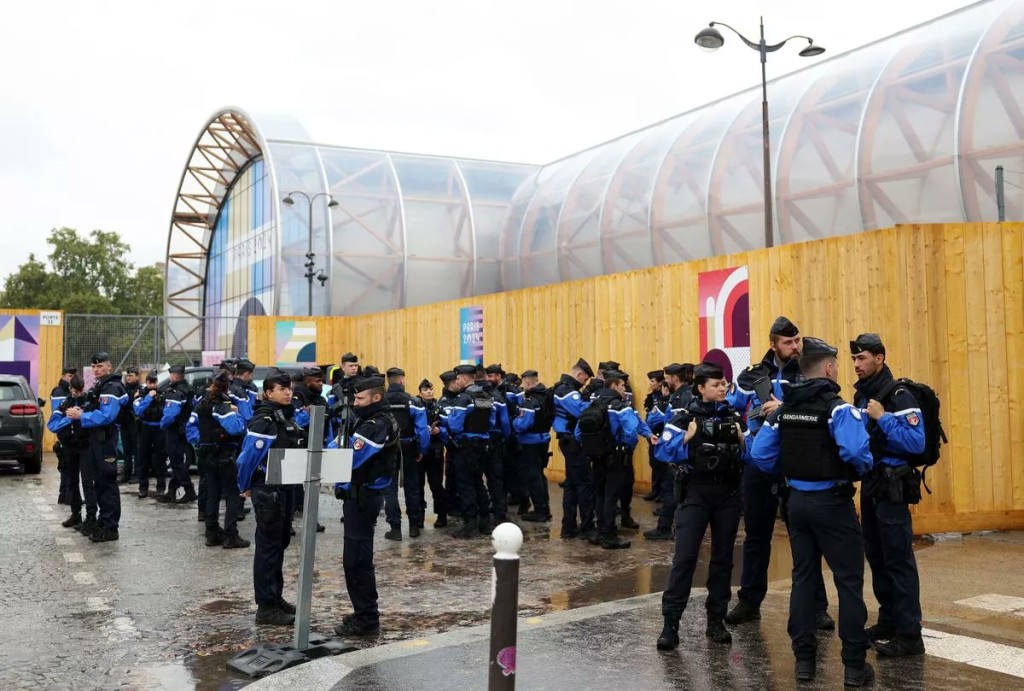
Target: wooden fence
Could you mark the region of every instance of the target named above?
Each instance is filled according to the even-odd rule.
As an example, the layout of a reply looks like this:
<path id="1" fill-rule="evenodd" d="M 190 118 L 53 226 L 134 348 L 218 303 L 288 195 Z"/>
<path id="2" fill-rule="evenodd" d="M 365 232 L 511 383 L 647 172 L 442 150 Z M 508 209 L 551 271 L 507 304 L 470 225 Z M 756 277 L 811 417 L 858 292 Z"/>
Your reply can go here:
<path id="1" fill-rule="evenodd" d="M 64 330 L 62 313 L 56 313 L 61 315 L 60 320 L 60 325 L 54 326 L 41 325 L 39 331 L 39 350 L 37 396 L 45 400 L 47 404 L 43 409 L 44 418 L 49 419 L 50 412 L 49 401 L 49 394 L 60 378 L 63 365 Z M 0 316 L 39 316 L 41 311 L 37 310 L 4 309 L 0 311 Z M 44 450 L 50 452 L 57 437 L 44 429 Z"/>
<path id="2" fill-rule="evenodd" d="M 459 360 L 459 307 L 484 307 L 485 363 L 499 362 L 512 371 L 536 368 L 549 386 L 581 355 L 592 363 L 613 358 L 636 377 L 634 386 L 643 401 L 644 373 L 673 361 L 695 361 L 699 349 L 697 275 L 703 271 L 748 265 L 752 351 L 755 361 L 767 350 L 767 331 L 775 316 L 785 314 L 798 324 L 803 335 L 820 336 L 845 351 L 847 341 L 866 330 L 881 333 L 893 372 L 932 384 L 942 400 L 944 423 L 950 439 L 939 465 L 927 473 L 933 492 L 915 509 L 917 533 L 1024 527 L 1024 283 L 1021 224 L 911 225 L 733 255 L 365 316 L 316 318 L 319 362 L 336 361 L 350 349 L 367 365 L 404 367 L 411 389 L 424 377 L 433 380 Z M 275 362 L 275 322 L 286 317 L 254 317 L 249 320 L 249 356 L 257 363 Z M 650 477 L 645 448 L 636 455 L 637 488 L 649 487 Z M 840 382 L 847 398 L 852 398 L 853 368 L 844 357 Z M 551 478 L 563 478 L 562 458 L 556 453 L 548 470 Z"/>

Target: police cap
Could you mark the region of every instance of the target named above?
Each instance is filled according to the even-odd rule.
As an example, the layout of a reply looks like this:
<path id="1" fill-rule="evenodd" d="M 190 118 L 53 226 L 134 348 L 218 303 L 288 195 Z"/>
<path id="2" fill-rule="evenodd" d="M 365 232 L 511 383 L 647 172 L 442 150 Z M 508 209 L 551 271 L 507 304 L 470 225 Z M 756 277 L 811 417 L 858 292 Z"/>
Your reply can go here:
<path id="1" fill-rule="evenodd" d="M 451 370 L 443 372 L 439 376 L 442 383 L 445 384 L 449 383 L 455 380 L 456 376 L 455 372 Z"/>
<path id="2" fill-rule="evenodd" d="M 522 375 L 523 378 L 530 378 L 528 377 L 538 378 L 539 374 L 537 370 L 530 369 L 523 372 Z"/>
<path id="3" fill-rule="evenodd" d="M 821 355 L 838 356 L 838 350 L 823 340 L 813 337 L 804 337 L 802 340 L 802 356 L 808 356 Z"/>
<path id="4" fill-rule="evenodd" d="M 302 374 L 304 378 L 323 378 L 323 372 L 321 368 L 317 366 L 308 367 L 303 370 Z"/>
<path id="5" fill-rule="evenodd" d="M 110 362 L 111 359 L 108 353 L 104 351 L 100 351 L 93 355 L 89 362 L 92 364 L 99 364 L 105 362 Z"/>
<path id="6" fill-rule="evenodd" d="M 477 370 L 476 365 L 470 364 L 460 364 L 453 368 L 453 372 L 457 375 L 466 375 L 473 376 Z"/>
<path id="7" fill-rule="evenodd" d="M 263 391 L 269 391 L 275 386 L 286 388 L 290 388 L 291 384 L 291 376 L 286 372 L 276 369 L 271 369 L 266 375 L 263 381 Z"/>
<path id="8" fill-rule="evenodd" d="M 356 393 L 378 388 L 383 388 L 385 383 L 383 378 L 378 376 L 372 376 L 370 377 L 366 377 L 360 380 L 356 383 L 354 388 Z"/>
<path id="9" fill-rule="evenodd" d="M 694 367 L 694 380 L 702 383 L 712 379 L 724 379 L 724 372 L 721 366 L 710 362 L 703 362 Z"/>
<path id="10" fill-rule="evenodd" d="M 580 357 L 573 367 L 581 369 L 589 377 L 594 377 L 594 372 L 593 370 L 587 361 Z"/>
<path id="11" fill-rule="evenodd" d="M 180 364 L 176 364 L 169 367 L 168 372 L 171 374 L 185 374 L 185 366 Z"/>
<path id="12" fill-rule="evenodd" d="M 613 369 L 614 370 L 606 371 L 603 378 L 606 385 L 616 381 L 620 381 L 624 382 L 628 379 L 628 375 L 620 371 Z"/>
<path id="13" fill-rule="evenodd" d="M 849 342 L 851 354 L 855 355 L 865 351 L 877 355 L 886 355 L 886 349 L 879 335 L 875 333 L 865 333 L 860 335 L 854 340 Z"/>
<path id="14" fill-rule="evenodd" d="M 393 367 L 388 369 L 386 373 L 388 377 L 405 377 L 405 371 L 397 367 Z"/>
<path id="15" fill-rule="evenodd" d="M 431 381 L 427 379 L 423 379 L 420 383 L 418 387 L 420 391 L 428 389 L 434 389 Z"/>
<path id="16" fill-rule="evenodd" d="M 779 316 L 774 321 L 770 329 L 770 334 L 789 338 L 797 336 L 799 332 L 798 328 L 786 316 Z"/>
<path id="17" fill-rule="evenodd" d="M 224 369 L 219 369 L 212 379 L 215 382 L 226 383 L 230 383 L 230 374 L 228 370 Z"/>
<path id="18" fill-rule="evenodd" d="M 293 384 L 301 384 L 304 380 L 304 376 L 302 371 L 293 371 L 290 375 L 290 379 Z"/>
<path id="19" fill-rule="evenodd" d="M 235 361 L 231 360 L 224 360 L 216 366 L 219 370 L 228 372 L 233 373 L 236 371 L 236 365 Z"/>
<path id="20" fill-rule="evenodd" d="M 492 375 L 504 375 L 505 373 L 500 363 L 488 365 L 485 369 L 485 373 Z"/>
<path id="21" fill-rule="evenodd" d="M 664 370 L 655 370 L 647 373 L 647 378 L 659 381 L 663 381 L 665 373 Z"/>
<path id="22" fill-rule="evenodd" d="M 73 366 L 69 366 L 65 365 L 62 369 L 62 375 L 71 374 L 73 375 L 78 373 L 78 368 Z"/>
<path id="23" fill-rule="evenodd" d="M 354 353 L 348 352 L 342 356 L 341 361 L 343 364 L 348 363 L 358 363 L 358 358 Z"/>
<path id="24" fill-rule="evenodd" d="M 236 361 L 235 365 L 235 369 L 237 373 L 248 372 L 253 372 L 255 369 L 255 365 L 247 359 L 243 358 Z"/>
<path id="25" fill-rule="evenodd" d="M 665 366 L 663 370 L 665 375 L 682 376 L 684 372 L 685 366 L 679 363 L 672 363 Z"/>
<path id="26" fill-rule="evenodd" d="M 599 363 L 598 370 L 607 372 L 612 371 L 620 371 L 621 366 L 619 362 L 613 361 L 608 361 Z"/>
<path id="27" fill-rule="evenodd" d="M 139 375 L 140 371 L 138 366 L 129 366 L 126 370 L 126 374 L 132 374 Z"/>
<path id="28" fill-rule="evenodd" d="M 483 378 L 486 373 L 485 369 L 480 363 L 474 367 L 474 376 L 479 379 Z"/>
<path id="29" fill-rule="evenodd" d="M 374 365 L 368 365 L 362 369 L 362 373 L 364 377 L 380 376 L 380 372 Z"/>

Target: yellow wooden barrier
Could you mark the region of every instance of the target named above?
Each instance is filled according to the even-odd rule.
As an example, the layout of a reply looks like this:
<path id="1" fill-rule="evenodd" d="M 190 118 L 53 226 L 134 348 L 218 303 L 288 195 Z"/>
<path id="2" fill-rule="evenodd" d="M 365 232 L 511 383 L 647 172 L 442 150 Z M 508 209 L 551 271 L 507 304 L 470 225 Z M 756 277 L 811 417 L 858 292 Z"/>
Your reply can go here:
<path id="1" fill-rule="evenodd" d="M 939 465 L 927 473 L 932 492 L 915 509 L 915 527 L 918 533 L 1024 527 L 1024 265 L 1020 223 L 911 225 L 630 272 L 359 317 L 317 317 L 319 361 L 337 361 L 348 349 L 382 370 L 396 364 L 406 370 L 410 390 L 424 377 L 438 383 L 438 374 L 458 362 L 459 307 L 477 305 L 484 308 L 485 363 L 500 362 L 509 370 L 537 369 L 549 386 L 581 355 L 592 363 L 615 358 L 632 374 L 638 402 L 646 395 L 645 373 L 673 361 L 696 361 L 699 346 L 697 276 L 700 272 L 743 265 L 749 266 L 752 355 L 756 361 L 767 349 L 767 331 L 774 317 L 784 313 L 800 326 L 802 334 L 822 337 L 846 351 L 846 342 L 865 330 L 879 332 L 887 346 L 889 363 L 895 373 L 929 383 L 939 392 L 949 441 Z M 275 316 L 249 318 L 249 356 L 261 365 L 275 361 Z M 640 448 L 635 459 L 638 488 L 650 487 L 646 448 Z M 841 378 L 845 397 L 852 398 L 853 368 L 844 357 Z M 555 452 L 548 476 L 563 478 L 562 458 Z"/>
<path id="2" fill-rule="evenodd" d="M 61 313 L 60 326 L 40 326 L 39 341 L 39 356 L 38 387 L 37 396 L 45 400 L 47 404 L 43 409 L 44 418 L 48 419 L 51 411 L 49 404 L 49 394 L 60 378 L 63 365 L 64 331 L 63 322 L 63 313 Z M 4 309 L 0 311 L 0 316 L 36 316 L 40 314 L 39 310 Z M 44 429 L 44 450 L 50 452 L 57 437 Z"/>

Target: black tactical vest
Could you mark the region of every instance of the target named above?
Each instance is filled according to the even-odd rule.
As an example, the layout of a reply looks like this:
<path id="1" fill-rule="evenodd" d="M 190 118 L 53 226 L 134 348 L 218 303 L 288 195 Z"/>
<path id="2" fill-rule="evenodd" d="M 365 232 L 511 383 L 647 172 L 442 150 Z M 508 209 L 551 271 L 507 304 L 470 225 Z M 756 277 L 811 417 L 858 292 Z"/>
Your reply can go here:
<path id="1" fill-rule="evenodd" d="M 856 471 L 841 459 L 838 446 L 829 430 L 828 423 L 833 410 L 844 402 L 833 392 L 824 392 L 796 406 L 786 403 L 781 408 L 778 416 L 780 449 L 780 472 L 788 478 L 807 481 L 849 480 L 856 479 Z"/>
<path id="2" fill-rule="evenodd" d="M 383 416 L 385 422 L 389 427 L 388 437 L 382 449 L 372 456 L 370 460 L 352 471 L 352 485 L 357 487 L 371 483 L 380 478 L 392 476 L 398 466 L 398 462 L 401 455 L 400 436 L 400 430 L 397 422 L 388 409 L 383 409 L 370 417 L 369 419 L 375 419 Z"/>
<path id="3" fill-rule="evenodd" d="M 230 400 L 225 397 L 213 399 L 205 398 L 195 407 L 194 411 L 197 416 L 197 423 L 199 431 L 199 444 L 204 446 L 209 445 L 220 445 L 226 443 L 232 443 L 236 444 L 241 441 L 241 437 L 231 437 L 224 430 L 214 416 L 214 412 L 217 406 L 223 403 L 230 404 Z"/>
<path id="4" fill-rule="evenodd" d="M 307 431 L 300 426 L 292 417 L 285 417 L 283 411 L 279 410 L 275 410 L 272 416 L 266 418 L 275 422 L 277 429 L 277 437 L 271 448 L 306 448 L 308 436 Z"/>
<path id="5" fill-rule="evenodd" d="M 411 438 L 415 435 L 415 427 L 412 418 L 410 408 L 411 397 L 407 393 L 400 391 L 388 391 L 385 396 L 388 408 L 398 425 L 401 437 L 406 439 Z"/>
<path id="6" fill-rule="evenodd" d="M 58 439 L 63 446 L 70 448 L 83 448 L 88 445 L 88 432 L 81 427 L 80 421 L 72 421 L 72 424 L 63 427 L 57 434 Z M 64 413 L 70 408 L 83 405 L 83 400 L 69 396 L 60 404 L 58 410 Z"/>
<path id="7" fill-rule="evenodd" d="M 157 394 L 143 412 L 141 419 L 146 422 L 152 422 L 157 423 L 161 420 L 165 403 L 165 399 L 161 391 L 157 390 Z M 138 396 L 140 399 L 149 395 L 149 388 L 139 390 Z"/>

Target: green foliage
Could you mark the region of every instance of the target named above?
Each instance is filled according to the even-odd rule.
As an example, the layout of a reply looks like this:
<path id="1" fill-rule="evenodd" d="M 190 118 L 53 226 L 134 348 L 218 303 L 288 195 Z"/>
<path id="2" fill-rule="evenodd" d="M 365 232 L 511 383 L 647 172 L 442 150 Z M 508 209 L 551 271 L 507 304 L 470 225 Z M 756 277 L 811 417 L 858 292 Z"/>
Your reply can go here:
<path id="1" fill-rule="evenodd" d="M 129 260 L 130 248 L 117 233 L 94 230 L 84 237 L 72 228 L 52 229 L 47 242 L 51 248 L 47 264 L 32 256 L 4 281 L 0 307 L 27 309 L 59 309 L 69 313 L 155 315 L 162 313 L 163 301 L 163 275 L 154 267 L 134 267 Z"/>

